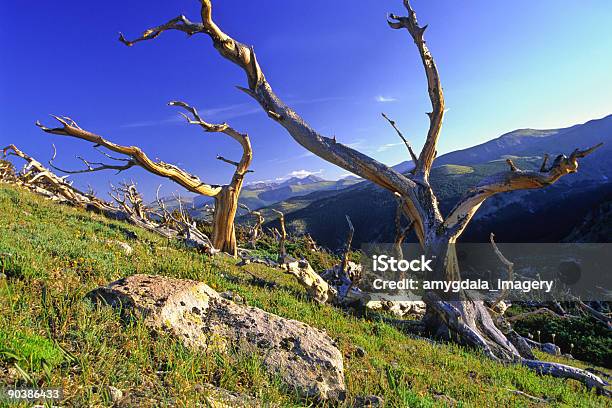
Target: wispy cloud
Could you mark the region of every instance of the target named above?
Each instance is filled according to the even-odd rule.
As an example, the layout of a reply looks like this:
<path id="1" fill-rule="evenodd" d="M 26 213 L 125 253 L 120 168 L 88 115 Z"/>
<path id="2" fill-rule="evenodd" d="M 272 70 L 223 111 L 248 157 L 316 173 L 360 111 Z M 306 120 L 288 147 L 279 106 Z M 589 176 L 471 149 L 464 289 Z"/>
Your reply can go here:
<path id="1" fill-rule="evenodd" d="M 397 98 L 389 96 L 379 95 L 378 94 L 375 98 L 376 101 L 380 103 L 385 103 L 396 102 L 397 100 Z"/>
<path id="2" fill-rule="evenodd" d="M 378 152 L 383 152 L 388 150 L 396 146 L 399 146 L 404 144 L 400 142 L 398 143 L 390 143 L 384 144 L 380 146 L 375 150 Z"/>
<path id="3" fill-rule="evenodd" d="M 245 185 L 253 185 L 261 183 L 271 183 L 275 181 L 276 180 L 271 179 L 268 179 L 264 180 L 259 180 L 246 182 Z"/>
<path id="4" fill-rule="evenodd" d="M 312 171 L 301 169 L 303 170 L 297 170 L 290 172 L 287 176 L 287 177 L 291 177 L 304 178 L 313 175 L 323 174 L 323 169 L 317 170 L 319 171 Z"/>
<path id="5" fill-rule="evenodd" d="M 234 118 L 246 116 L 262 112 L 262 109 L 254 103 L 241 103 L 206 109 L 197 109 L 204 120 L 213 122 L 218 121 L 226 121 Z M 177 114 L 171 117 L 157 120 L 139 121 L 122 125 L 119 127 L 126 128 L 146 127 L 175 124 L 186 120 Z M 317 98 L 304 99 L 290 98 L 286 100 L 287 104 L 294 106 L 334 101 L 344 99 L 341 97 L 319 97 Z"/>
<path id="6" fill-rule="evenodd" d="M 365 139 L 358 139 L 354 141 L 349 143 L 345 143 L 346 146 L 351 148 L 356 149 L 364 146 L 365 144 Z"/>

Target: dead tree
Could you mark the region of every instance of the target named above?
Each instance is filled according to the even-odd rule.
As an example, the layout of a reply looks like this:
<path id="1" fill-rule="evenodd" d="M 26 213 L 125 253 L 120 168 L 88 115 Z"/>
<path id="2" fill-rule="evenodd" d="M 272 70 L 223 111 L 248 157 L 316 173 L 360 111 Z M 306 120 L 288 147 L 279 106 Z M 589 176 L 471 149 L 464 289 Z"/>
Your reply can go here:
<path id="1" fill-rule="evenodd" d="M 16 175 L 14 166 L 8 160 L 0 159 L 0 182 L 9 183 L 16 181 Z"/>
<path id="2" fill-rule="evenodd" d="M 13 145 L 9 145 L 2 150 L 4 159 L 11 155 L 23 159 L 26 163 L 20 172 L 14 174 L 11 180 L 8 181 L 20 186 L 24 187 L 48 199 L 78 207 L 99 212 L 111 218 L 118 219 L 124 219 L 125 215 L 120 209 L 96 197 L 92 194 L 81 191 L 75 187 L 63 177 L 58 176 L 39 162 Z"/>
<path id="3" fill-rule="evenodd" d="M 168 239 L 174 238 L 178 238 L 178 230 L 166 228 L 154 220 L 150 217 L 151 211 L 144 205 L 142 197 L 138 191 L 134 182 L 129 183 L 120 183 L 118 187 L 111 185 L 111 191 L 108 193 L 124 212 L 125 216 L 125 220 L 132 224 L 156 233 Z"/>
<path id="4" fill-rule="evenodd" d="M 396 232 L 394 242 L 394 248 L 395 256 L 399 259 L 403 259 L 404 256 L 403 253 L 402 245 L 410 231 L 413 229 L 414 222 L 409 220 L 409 224 L 406 226 L 402 226 L 402 219 L 404 216 L 404 203 L 402 197 L 398 194 L 395 195 L 397 202 L 397 208 L 395 218 L 395 226 Z"/>
<path id="5" fill-rule="evenodd" d="M 214 246 L 208 236 L 198 229 L 196 222 L 192 220 L 184 209 L 180 197 L 175 197 L 178 203 L 178 208 L 173 211 L 169 211 L 166 207 L 165 203 L 159 195 L 160 185 L 157 190 L 156 196 L 158 207 L 160 212 L 153 212 L 161 222 L 157 229 L 161 231 L 166 231 L 170 234 L 178 235 L 187 246 L 197 248 L 213 256 L 218 250 Z"/>
<path id="6" fill-rule="evenodd" d="M 249 242 L 252 248 L 255 249 L 256 243 L 260 236 L 263 232 L 262 227 L 265 221 L 264 217 L 260 211 L 252 210 L 244 204 L 239 203 L 239 206 L 247 211 L 248 214 L 255 216 L 256 220 L 255 224 L 249 228 L 248 235 Z"/>
<path id="7" fill-rule="evenodd" d="M 280 230 L 278 230 L 279 256 L 278 263 L 282 264 L 286 263 L 288 255 L 286 249 L 286 243 L 287 235 L 285 223 L 284 213 L 276 209 L 272 209 L 272 211 L 279 215 Z"/>
<path id="8" fill-rule="evenodd" d="M 311 235 L 307 233 L 304 236 L 305 243 L 309 251 L 313 252 L 317 252 L 321 250 L 320 249 L 316 242 L 312 237 Z"/>
<path id="9" fill-rule="evenodd" d="M 125 182 L 120 183 L 119 186 L 115 186 L 111 185 L 111 192 L 108 194 L 127 211 L 134 214 L 139 218 L 148 220 L 150 209 L 144 204 L 142 196 L 137 189 L 136 185 L 133 181 L 129 183 Z"/>
<path id="10" fill-rule="evenodd" d="M 24 168 L 18 173 L 14 173 L 12 177 L 3 177 L 1 181 L 17 185 L 28 189 L 35 193 L 53 201 L 81 208 L 101 214 L 109 218 L 124 221 L 153 232 L 169 239 L 178 239 L 209 254 L 214 254 L 215 251 L 208 237 L 199 231 L 195 225 L 189 224 L 177 219 L 172 227 L 157 222 L 150 217 L 150 211 L 144 204 L 141 196 L 134 183 L 122 183 L 116 187 L 111 185 L 112 191 L 109 193 L 118 206 L 96 197 L 92 192 L 82 192 L 66 180 L 66 176 L 60 177 L 12 144 L 2 150 L 4 159 L 11 155 L 19 157 L 26 161 Z M 1 169 L 5 169 L 4 163 L 11 163 L 6 160 L 0 160 Z"/>
<path id="11" fill-rule="evenodd" d="M 349 230 L 346 241 L 344 252 L 342 257 L 341 266 L 341 270 L 346 274 L 348 268 L 353 236 L 354 234 L 354 227 L 348 215 L 346 215 L 346 219 L 348 224 Z"/>
<path id="12" fill-rule="evenodd" d="M 415 167 L 410 174 L 403 174 L 332 138 L 320 134 L 279 98 L 266 78 L 256 57 L 254 49 L 239 42 L 222 30 L 213 19 L 211 0 L 201 0 L 201 22 L 194 22 L 181 15 L 159 26 L 146 30 L 143 35 L 131 41 L 120 35 L 120 41 L 129 46 L 138 42 L 155 39 L 167 30 L 177 30 L 192 36 L 200 34 L 209 37 L 218 53 L 242 69 L 246 75 L 248 87 L 241 89 L 255 100 L 273 121 L 284 127 L 293 139 L 306 149 L 323 159 L 401 196 L 404 202 L 403 211 L 414 224 L 415 233 L 428 258 L 435 260 L 426 279 L 454 281 L 462 279 L 454 245 L 483 202 L 494 195 L 510 191 L 541 188 L 556 182 L 560 177 L 578 171 L 578 160 L 592 153 L 599 145 L 583 150 L 577 149 L 567 157 L 559 154 L 550 167 L 543 166 L 541 171 L 520 170 L 513 163 L 508 170 L 488 177 L 467 192 L 446 217 L 440 212 L 437 198 L 429 182 L 430 171 L 433 164 L 445 109 L 444 97 L 438 71 L 433 57 L 424 40 L 425 26 L 420 26 L 415 13 L 408 0 L 404 0 L 407 16 L 390 15 L 388 23 L 392 29 L 406 29 L 420 54 L 426 76 L 432 111 L 428 113 L 429 125 L 424 145 L 415 162 Z M 602 389 L 602 380 L 584 371 L 553 364 L 524 359 L 519 349 L 494 323 L 483 301 L 471 299 L 467 293 L 432 293 L 426 295 L 427 311 L 424 322 L 435 334 L 458 338 L 465 344 L 476 347 L 495 360 L 510 361 L 518 360 L 539 371 L 563 377 L 578 378 L 589 385 Z"/>
<path id="13" fill-rule="evenodd" d="M 213 124 L 205 122 L 200 116 L 196 109 L 183 102 L 173 101 L 168 105 L 181 107 L 189 113 L 191 117 L 181 112 L 189 124 L 199 125 L 205 132 L 216 132 L 225 134 L 239 142 L 243 150 L 241 159 L 237 162 L 220 156 L 216 158 L 237 167 L 230 183 L 222 186 L 206 184 L 199 178 L 174 165 L 158 161 L 153 161 L 139 148 L 135 146 L 124 146 L 109 141 L 98 135 L 83 129 L 77 125 L 75 121 L 66 117 L 53 116 L 62 126 L 55 128 L 44 127 L 40 122 L 35 123 L 45 132 L 54 134 L 75 137 L 92 143 L 97 147 L 103 147 L 115 153 L 123 154 L 129 158 L 117 158 L 104 154 L 109 158 L 123 164 L 110 164 L 90 162 L 81 158 L 86 166 L 84 170 L 72 171 L 64 171 L 68 173 L 80 173 L 111 169 L 120 172 L 138 166 L 156 175 L 167 178 L 196 194 L 213 197 L 215 204 L 213 220 L 213 244 L 216 249 L 236 256 L 237 248 L 234 221 L 238 205 L 238 198 L 243 184 L 244 176 L 252 170 L 248 169 L 252 160 L 252 150 L 250 140 L 247 134 L 238 132 L 227 124 Z"/>

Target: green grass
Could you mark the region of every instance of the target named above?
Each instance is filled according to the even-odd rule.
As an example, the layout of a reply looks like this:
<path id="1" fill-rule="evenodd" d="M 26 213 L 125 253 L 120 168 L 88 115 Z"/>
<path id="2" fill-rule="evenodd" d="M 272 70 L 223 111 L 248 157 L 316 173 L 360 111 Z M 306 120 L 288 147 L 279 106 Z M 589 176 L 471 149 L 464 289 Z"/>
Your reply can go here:
<path id="1" fill-rule="evenodd" d="M 436 170 L 439 175 L 448 175 L 457 176 L 474 172 L 474 170 L 472 167 L 459 165 L 452 165 L 445 165 L 439 166 Z"/>
<path id="2" fill-rule="evenodd" d="M 539 337 L 542 342 L 552 342 L 554 337 L 554 343 L 560 347 L 563 353 L 570 353 L 576 358 L 612 369 L 612 337 L 609 330 L 601 323 L 587 316 L 580 316 L 580 310 L 572 311 L 581 317 L 574 319 L 565 319 L 552 317 L 548 315 L 535 315 L 517 321 L 514 325 L 516 331 L 525 336 L 532 335 L 536 341 Z"/>
<path id="3" fill-rule="evenodd" d="M 422 407 L 445 406 L 435 395 L 442 394 L 455 399 L 464 407 L 479 406 L 525 407 L 533 403 L 529 399 L 509 393 L 506 389 L 518 389 L 534 396 L 550 398 L 553 406 L 605 406 L 608 401 L 587 391 L 580 383 L 539 376 L 523 367 L 499 365 L 474 352 L 455 345 L 435 344 L 409 337 L 372 316 L 356 317 L 329 306 L 322 306 L 309 301 L 302 289 L 291 277 L 279 271 L 255 264 L 246 266 L 249 273 L 235 266 L 236 260 L 221 256 L 210 258 L 128 225 L 75 209 L 58 205 L 10 187 L 0 186 L 0 270 L 7 278 L 0 278 L 0 347 L 14 352 L 0 355 L 0 384 L 25 385 L 30 381 L 38 386 L 62 386 L 66 397 L 61 406 L 111 406 L 108 384 L 121 389 L 130 397 L 131 406 L 158 406 L 172 403 L 181 406 L 204 404 L 204 396 L 195 390 L 197 384 L 209 383 L 284 406 L 308 405 L 284 388 L 277 378 L 267 375 L 256 357 L 239 353 L 219 354 L 190 351 L 170 336 L 151 334 L 139 321 L 123 322 L 118 313 L 106 307 L 95 307 L 82 299 L 86 293 L 98 286 L 134 273 L 148 273 L 201 280 L 219 291 L 231 290 L 243 297 L 249 305 L 323 329 L 334 339 L 345 356 L 345 373 L 349 396 L 375 394 L 383 397 L 389 407 Z M 126 241 L 135 250 L 128 256 L 112 240 Z M 356 346 L 366 350 L 364 358 L 353 354 Z M 16 361 L 26 375 L 14 369 Z M 274 287 L 261 284 L 262 280 L 274 283 Z"/>

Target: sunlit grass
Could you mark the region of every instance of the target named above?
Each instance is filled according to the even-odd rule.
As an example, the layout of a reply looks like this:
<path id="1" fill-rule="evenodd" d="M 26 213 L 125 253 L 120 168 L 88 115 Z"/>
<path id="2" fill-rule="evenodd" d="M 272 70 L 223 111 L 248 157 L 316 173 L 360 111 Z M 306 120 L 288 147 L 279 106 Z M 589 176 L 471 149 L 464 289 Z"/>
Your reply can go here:
<path id="1" fill-rule="evenodd" d="M 98 286 L 131 274 L 146 273 L 201 280 L 219 291 L 231 290 L 238 294 L 250 305 L 324 329 L 334 339 L 345 356 L 345 372 L 350 397 L 373 394 L 381 396 L 389 407 L 416 407 L 445 406 L 443 396 L 458 400 L 461 406 L 529 406 L 532 401 L 507 391 L 517 389 L 534 396 L 547 398 L 557 406 L 605 406 L 607 401 L 588 391 L 579 383 L 538 376 L 524 367 L 499 365 L 474 352 L 455 345 L 434 344 L 409 337 L 373 317 L 359 318 L 329 306 L 322 306 L 309 301 L 302 289 L 290 276 L 258 264 L 252 264 L 241 270 L 233 259 L 221 256 L 213 259 L 123 223 L 110 221 L 100 216 L 45 201 L 28 193 L 2 186 L 0 190 L 0 271 L 8 277 L 0 280 L 0 350 L 10 350 L 0 356 L 0 383 L 26 385 L 30 381 L 38 386 L 62 386 L 66 397 L 61 406 L 110 406 L 111 402 L 107 387 L 111 385 L 123 390 L 134 406 L 152 406 L 170 404 L 189 406 L 205 403 L 203 393 L 197 391 L 197 384 L 210 384 L 256 397 L 262 401 L 287 406 L 304 406 L 302 402 L 276 378 L 267 374 L 257 357 L 236 352 L 225 354 L 205 353 L 188 350 L 174 339 L 163 335 L 153 335 L 138 321 L 123 322 L 118 313 L 106 307 L 95 307 L 82 299 L 86 293 Z M 129 256 L 113 241 L 127 242 L 134 250 Z M 365 349 L 365 356 L 359 357 L 354 353 L 356 346 Z M 29 379 L 13 369 L 17 362 Z"/>

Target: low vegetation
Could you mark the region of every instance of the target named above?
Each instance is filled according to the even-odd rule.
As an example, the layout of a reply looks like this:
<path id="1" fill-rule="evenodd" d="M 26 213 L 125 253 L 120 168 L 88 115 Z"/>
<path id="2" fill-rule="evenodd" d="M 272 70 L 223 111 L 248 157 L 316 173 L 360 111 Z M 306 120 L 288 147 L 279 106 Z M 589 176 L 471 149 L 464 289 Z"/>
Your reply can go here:
<path id="1" fill-rule="evenodd" d="M 581 316 L 574 318 L 551 317 L 550 315 L 533 315 L 517 321 L 514 326 L 519 333 L 525 336 L 531 336 L 536 340 L 541 339 L 542 342 L 553 342 L 561 348 L 562 352 L 571 354 L 575 358 L 612 369 L 612 337 L 608 328 L 588 316 Z"/>
<path id="2" fill-rule="evenodd" d="M 431 407 L 445 405 L 452 399 L 460 402 L 459 406 L 529 406 L 534 401 L 511 391 L 518 390 L 560 406 L 605 406 L 608 401 L 574 381 L 541 376 L 524 367 L 500 365 L 478 353 L 453 344 L 438 344 L 405 335 L 383 321 L 379 315 L 354 316 L 327 305 L 320 305 L 308 300 L 301 287 L 281 271 L 254 263 L 239 269 L 234 259 L 222 256 L 212 258 L 135 227 L 80 210 L 54 204 L 14 187 L 0 186 L 0 299 L 0 383 L 15 385 L 62 386 L 64 390 L 63 406 L 110 406 L 111 402 L 110 385 L 123 390 L 127 401 L 134 406 L 169 404 L 192 406 L 204 400 L 203 384 L 210 384 L 254 396 L 281 406 L 308 406 L 264 371 L 255 357 L 235 353 L 226 355 L 192 352 L 170 337 L 151 334 L 139 321 L 125 322 L 110 308 L 93 306 L 82 298 L 87 292 L 116 279 L 138 273 L 147 273 L 201 280 L 221 292 L 229 290 L 237 294 L 248 304 L 282 316 L 303 321 L 328 332 L 345 356 L 346 379 L 349 392 L 346 406 L 354 396 L 373 394 L 382 396 L 387 406 Z M 134 251 L 128 255 L 117 241 L 128 243 Z M 573 360 L 572 365 L 587 366 Z"/>

